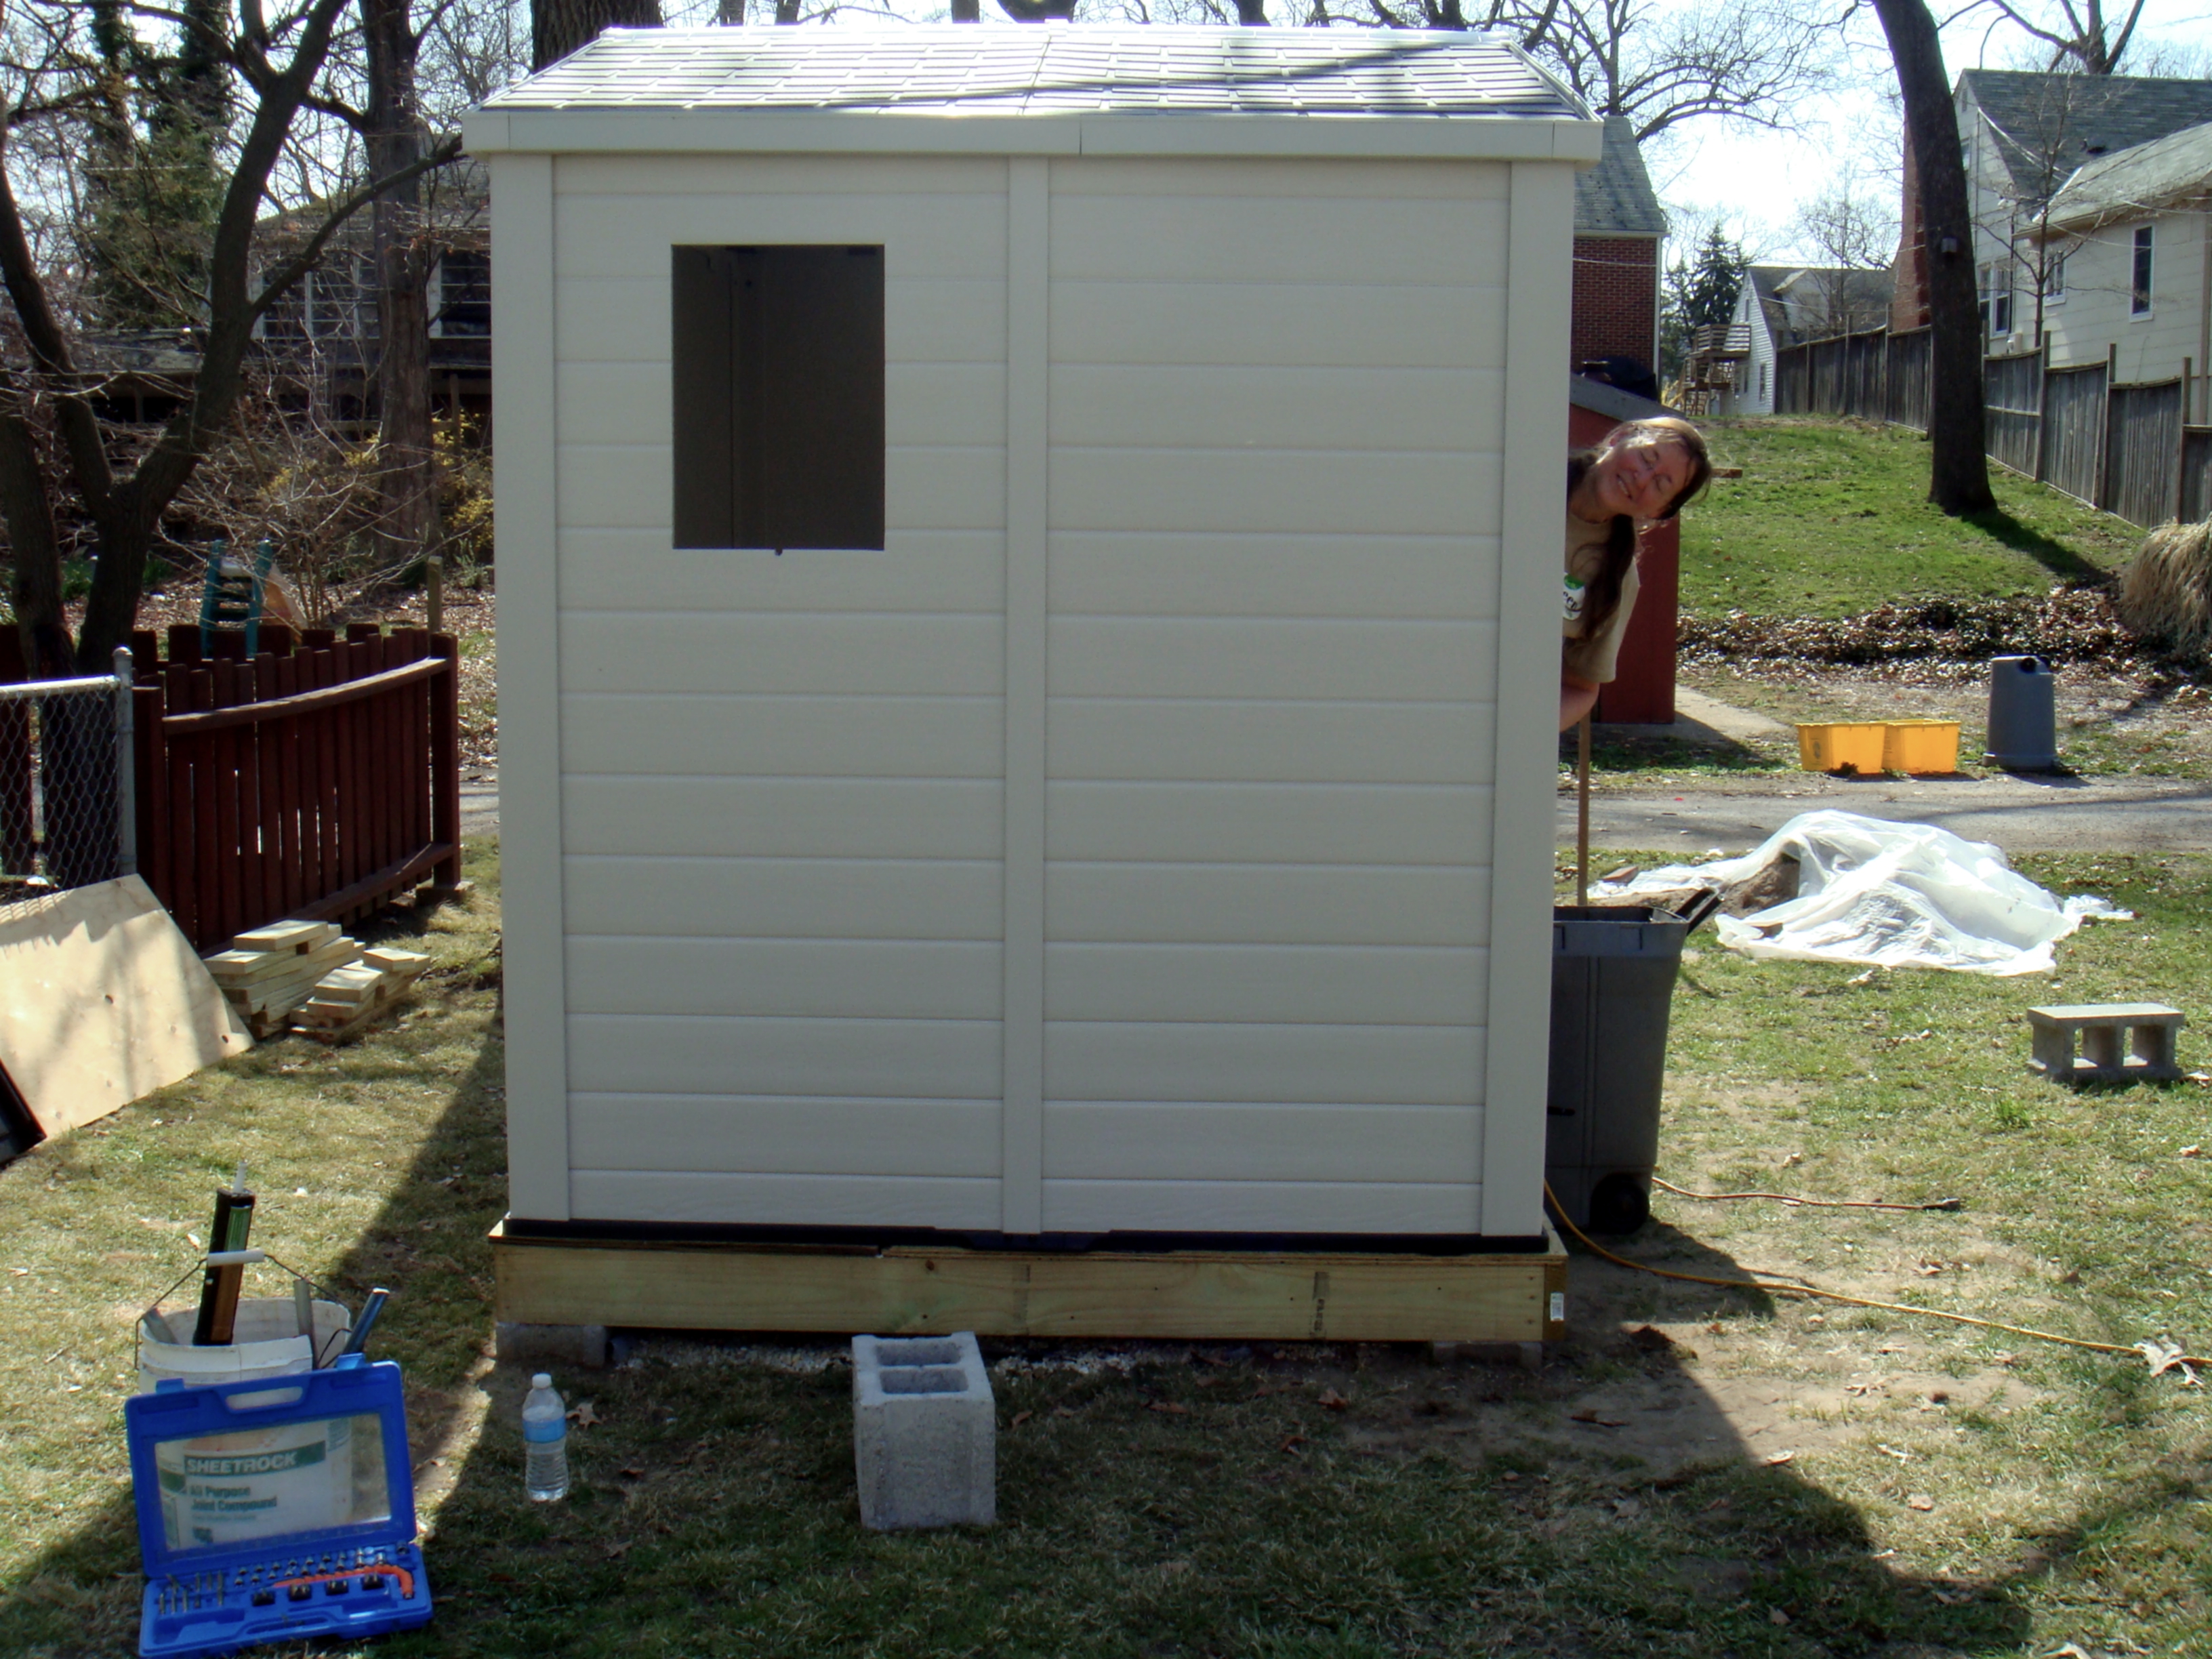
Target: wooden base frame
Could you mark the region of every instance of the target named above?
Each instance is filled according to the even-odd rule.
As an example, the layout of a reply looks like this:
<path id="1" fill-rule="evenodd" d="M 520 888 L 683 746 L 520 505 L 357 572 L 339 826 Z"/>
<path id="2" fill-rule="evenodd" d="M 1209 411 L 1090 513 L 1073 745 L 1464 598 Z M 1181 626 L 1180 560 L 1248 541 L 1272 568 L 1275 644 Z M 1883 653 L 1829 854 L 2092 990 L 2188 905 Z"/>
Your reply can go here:
<path id="1" fill-rule="evenodd" d="M 1504 1342 L 1563 1339 L 1567 1258 L 1555 1234 L 1540 1252 L 1470 1255 L 1188 1250 L 1135 1253 L 637 1241 L 584 1235 L 512 1236 L 503 1223 L 492 1231 L 498 1321 L 525 1324 L 914 1335 L 971 1330 L 981 1335 L 1050 1338 Z"/>

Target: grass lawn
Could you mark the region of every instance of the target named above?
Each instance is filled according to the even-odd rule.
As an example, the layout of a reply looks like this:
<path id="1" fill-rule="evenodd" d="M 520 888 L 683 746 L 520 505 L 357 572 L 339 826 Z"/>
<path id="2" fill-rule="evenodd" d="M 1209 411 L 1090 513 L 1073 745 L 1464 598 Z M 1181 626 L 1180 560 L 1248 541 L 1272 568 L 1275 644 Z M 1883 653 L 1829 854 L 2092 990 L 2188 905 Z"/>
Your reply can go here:
<path id="1" fill-rule="evenodd" d="M 1863 613 L 1888 602 L 1938 598 L 1984 599 L 2043 592 L 2057 583 L 2115 571 L 2142 539 L 2135 527 L 1991 465 L 1997 509 L 1966 520 L 1948 518 L 1928 503 L 1928 446 L 1917 434 L 1851 420 L 1784 417 L 1716 421 L 1708 428 L 1717 465 L 1741 467 L 1741 478 L 1716 480 L 1682 520 L 1681 604 L 1686 611 L 1711 614 L 1739 609 L 1756 615 L 1832 618 Z"/>
<path id="2" fill-rule="evenodd" d="M 471 848 L 475 896 L 415 925 L 440 961 L 413 1014 L 350 1048 L 275 1042 L 0 1170 L 0 1653 L 56 1658 L 131 1651 L 139 1584 L 118 1427 L 136 1311 L 193 1261 L 212 1187 L 242 1158 L 263 1195 L 255 1241 L 356 1297 L 372 1281 L 398 1287 L 375 1346 L 404 1364 L 436 1620 L 374 1650 L 398 1655 L 1211 1655 L 1304 1659 L 1499 1652 L 1637 1656 L 2206 1653 L 2212 1630 L 2212 1447 L 2203 1392 L 2136 1364 L 1955 1326 L 1652 1279 L 1584 1257 L 1575 1263 L 1569 1340 L 1536 1372 L 1382 1345 L 988 1346 L 1000 1408 L 1000 1525 L 994 1532 L 872 1536 L 856 1524 L 847 1373 L 834 1344 L 767 1347 L 644 1335 L 620 1370 L 558 1379 L 601 1420 L 571 1435 L 575 1490 L 558 1506 L 523 1500 L 517 1415 L 525 1381 L 490 1362 L 489 1227 L 504 1208 L 495 859 Z M 2045 880 L 2105 891 L 2142 914 L 2062 945 L 2057 983 L 1749 963 L 1705 945 L 1677 995 L 1662 1174 L 1684 1188 L 1966 1201 L 1960 1212 L 1895 1212 L 1662 1200 L 1628 1255 L 1722 1278 L 1747 1267 L 2123 1344 L 2167 1332 L 2201 1352 L 2212 1332 L 2203 1132 L 2207 1092 L 2194 1084 L 2076 1096 L 2029 1077 L 2020 1009 L 2038 1001 L 2161 997 L 2191 1008 L 2212 939 L 2211 859 L 2025 860 Z"/>

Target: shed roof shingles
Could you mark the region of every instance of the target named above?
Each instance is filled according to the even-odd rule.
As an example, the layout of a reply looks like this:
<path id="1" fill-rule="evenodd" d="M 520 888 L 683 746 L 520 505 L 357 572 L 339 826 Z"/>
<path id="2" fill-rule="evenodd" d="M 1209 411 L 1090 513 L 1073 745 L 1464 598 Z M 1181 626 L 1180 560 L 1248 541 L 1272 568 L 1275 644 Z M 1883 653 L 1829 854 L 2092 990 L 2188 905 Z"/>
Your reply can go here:
<path id="1" fill-rule="evenodd" d="M 567 59 L 485 100 L 486 110 L 695 108 L 986 113 L 1144 112 L 1260 114 L 1469 115 L 1587 119 L 1581 104 L 1505 40 L 1470 33 L 1268 31 L 1151 25 L 1135 28 L 966 26 L 955 28 L 791 30 L 723 28 L 611 30 Z"/>

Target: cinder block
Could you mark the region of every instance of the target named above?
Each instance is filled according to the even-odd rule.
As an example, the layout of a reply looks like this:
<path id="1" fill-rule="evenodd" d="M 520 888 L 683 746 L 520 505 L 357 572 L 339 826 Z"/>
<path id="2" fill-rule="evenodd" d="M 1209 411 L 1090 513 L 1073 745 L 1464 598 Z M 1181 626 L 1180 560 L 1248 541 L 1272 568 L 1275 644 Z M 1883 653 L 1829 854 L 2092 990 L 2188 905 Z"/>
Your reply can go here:
<path id="1" fill-rule="evenodd" d="M 972 1332 L 942 1337 L 896 1340 L 859 1335 L 853 1341 L 855 1468 L 863 1525 L 877 1530 L 993 1525 L 995 1520 L 995 1405 L 987 1371 Z"/>
<path id="2" fill-rule="evenodd" d="M 498 1322 L 495 1326 L 496 1356 L 500 1364 L 528 1367 L 532 1370 L 600 1369 L 607 1365 L 610 1333 L 605 1325 L 563 1325 Z"/>
<path id="3" fill-rule="evenodd" d="M 2187 1023 L 2179 1011 L 2157 1004 L 2109 1004 L 2041 1006 L 2026 1010 L 2033 1042 L 2029 1068 L 2056 1080 L 2071 1082 L 2120 1082 L 2134 1080 L 2172 1080 L 2182 1076 L 2176 1056 L 2176 1034 Z M 2078 1037 L 2081 1054 L 2074 1052 Z"/>

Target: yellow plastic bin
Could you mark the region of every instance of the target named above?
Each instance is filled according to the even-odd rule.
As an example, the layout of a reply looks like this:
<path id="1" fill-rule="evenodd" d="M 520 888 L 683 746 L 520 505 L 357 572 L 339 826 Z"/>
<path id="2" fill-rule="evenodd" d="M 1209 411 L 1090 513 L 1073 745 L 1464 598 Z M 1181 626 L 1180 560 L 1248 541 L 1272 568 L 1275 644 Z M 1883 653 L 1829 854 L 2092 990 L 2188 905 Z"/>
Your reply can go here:
<path id="1" fill-rule="evenodd" d="M 1885 720 L 1883 765 L 1887 771 L 1911 774 L 1950 774 L 1957 772 L 1960 727 L 1959 721 L 1931 719 Z"/>
<path id="2" fill-rule="evenodd" d="M 1875 775 L 1884 771 L 1887 736 L 1885 723 L 1869 722 L 1797 723 L 1801 752 L 1801 770 L 1831 773 L 1846 769 L 1862 775 Z"/>

